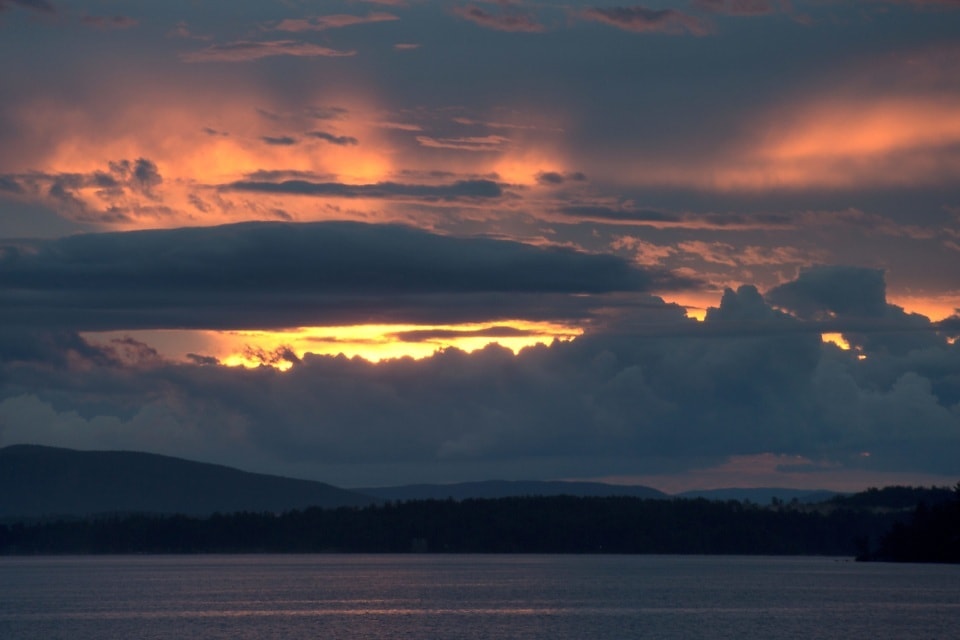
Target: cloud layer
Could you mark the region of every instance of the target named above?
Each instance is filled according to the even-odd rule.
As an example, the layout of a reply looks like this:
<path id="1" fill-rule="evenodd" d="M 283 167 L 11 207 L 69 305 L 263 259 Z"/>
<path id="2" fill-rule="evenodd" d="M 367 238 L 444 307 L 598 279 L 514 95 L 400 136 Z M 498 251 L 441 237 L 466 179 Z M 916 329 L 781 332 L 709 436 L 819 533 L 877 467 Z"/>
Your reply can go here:
<path id="1" fill-rule="evenodd" d="M 380 321 L 402 322 L 443 314 L 445 321 L 536 316 L 540 319 L 547 313 L 538 297 L 556 297 L 555 317 L 570 313 L 580 317 L 606 302 L 591 299 L 589 295 L 695 287 L 697 282 L 662 270 L 639 268 L 616 256 L 587 254 L 566 249 L 536 247 L 503 240 L 443 237 L 408 227 L 346 223 L 249 223 L 218 227 L 78 235 L 49 241 L 0 244 L 0 295 L 4 301 L 4 324 L 95 330 L 150 328 L 255 328 L 354 323 L 374 316 Z"/>
<path id="2" fill-rule="evenodd" d="M 956 450 L 960 245 L 960 9 L 948 0 L 707 0 L 534 2 L 530 0 L 329 0 L 323 3 L 175 0 L 124 5 L 122 13 L 42 0 L 0 0 L 0 58 L 0 121 L 0 441 L 141 448 L 338 481 L 376 482 L 588 475 L 636 477 L 786 460 L 805 469 L 810 485 L 832 473 L 898 472 L 898 483 L 958 471 L 944 452 Z M 339 350 L 385 360 L 380 364 L 319 354 Z M 576 339 L 510 352 L 552 336 Z M 427 357 L 434 345 L 460 345 Z"/>
<path id="3" fill-rule="evenodd" d="M 821 326 L 777 310 L 752 286 L 727 291 L 702 324 L 688 320 L 679 309 L 652 305 L 575 340 L 525 349 L 516 355 L 494 344 L 471 354 L 450 348 L 424 360 L 398 359 L 378 363 L 328 356 L 287 356 L 291 370 L 227 368 L 199 354 L 190 363 L 170 363 L 147 346 L 128 339 L 96 347 L 66 330 L 51 333 L 10 327 L 3 329 L 0 410 L 0 441 L 160 451 L 348 484 L 450 480 L 489 477 L 580 477 L 678 472 L 719 464 L 733 456 L 775 455 L 808 461 L 810 474 L 839 469 L 954 474 L 960 472 L 954 452 L 960 441 L 959 349 L 929 325 L 918 329 L 907 317 L 879 332 L 853 333 L 864 325 L 837 326 L 856 346 L 847 352 L 820 339 Z M 876 274 L 834 266 L 787 284 L 772 296 L 785 303 L 787 291 L 804 290 L 802 310 L 828 309 L 857 277 L 877 286 Z M 877 312 L 870 299 L 838 315 L 855 317 Z M 467 263 L 484 253 L 468 243 L 454 252 Z M 907 349 L 889 347 L 896 336 L 923 336 Z M 476 285 L 488 289 L 495 276 L 478 268 Z M 556 268 L 555 255 L 532 255 Z M 42 277 L 54 279 L 63 273 L 53 268 Z"/>

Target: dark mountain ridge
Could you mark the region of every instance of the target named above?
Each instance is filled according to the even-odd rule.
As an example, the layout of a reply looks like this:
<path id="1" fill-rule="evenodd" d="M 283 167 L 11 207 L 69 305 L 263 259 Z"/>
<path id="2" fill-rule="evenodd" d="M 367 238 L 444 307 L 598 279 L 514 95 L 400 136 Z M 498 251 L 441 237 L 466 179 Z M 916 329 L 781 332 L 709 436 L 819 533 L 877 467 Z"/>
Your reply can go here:
<path id="1" fill-rule="evenodd" d="M 556 481 L 518 481 L 492 480 L 446 484 L 420 484 L 386 487 L 360 488 L 354 490 L 360 493 L 373 496 L 385 500 L 398 501 L 421 500 L 444 500 L 491 499 L 530 496 L 555 496 L 596 497 L 624 496 L 648 499 L 662 499 L 671 497 L 657 489 L 636 485 L 616 485 L 594 482 Z"/>
<path id="2" fill-rule="evenodd" d="M 0 449 L 0 518 L 33 518 L 47 516 L 82 516 L 101 513 L 128 513 L 179 514 L 203 516 L 218 512 L 280 512 L 315 506 L 330 508 L 346 506 L 366 506 L 377 502 L 376 498 L 323 483 L 247 472 L 223 466 L 148 453 L 124 451 L 82 451 L 33 445 L 14 445 Z"/>

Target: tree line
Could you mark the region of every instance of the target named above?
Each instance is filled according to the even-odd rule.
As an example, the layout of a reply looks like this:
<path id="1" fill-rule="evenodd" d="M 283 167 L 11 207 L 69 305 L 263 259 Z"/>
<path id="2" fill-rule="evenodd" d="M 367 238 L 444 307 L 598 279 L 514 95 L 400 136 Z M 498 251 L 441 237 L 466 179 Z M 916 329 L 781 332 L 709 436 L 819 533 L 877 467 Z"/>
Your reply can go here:
<path id="1" fill-rule="evenodd" d="M 231 553 L 396 553 L 419 552 L 460 553 L 601 553 L 827 555 L 883 559 L 876 551 L 890 546 L 891 535 L 904 537 L 911 526 L 910 511 L 856 507 L 840 501 L 813 506 L 778 502 L 768 505 L 700 499 L 644 499 L 632 497 L 589 497 L 551 496 L 490 499 L 408 501 L 355 508 L 296 510 L 278 514 L 245 512 L 198 517 L 178 515 L 116 514 L 78 519 L 58 518 L 0 525 L 0 554 Z M 939 506 L 927 509 L 929 523 L 939 517 Z"/>

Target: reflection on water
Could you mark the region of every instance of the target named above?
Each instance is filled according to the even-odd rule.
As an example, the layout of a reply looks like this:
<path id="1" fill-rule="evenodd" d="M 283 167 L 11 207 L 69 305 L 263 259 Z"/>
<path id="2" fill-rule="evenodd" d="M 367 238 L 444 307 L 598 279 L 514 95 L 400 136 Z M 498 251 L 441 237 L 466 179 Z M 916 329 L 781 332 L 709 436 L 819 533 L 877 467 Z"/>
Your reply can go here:
<path id="1" fill-rule="evenodd" d="M 185 556 L 0 558 L 0 636 L 6 639 L 181 638 L 432 638 L 549 638 L 553 640 L 595 638 L 806 638 L 882 639 L 951 637 L 960 622 L 960 568 L 944 566 L 859 564 L 819 558 L 755 558 L 639 556 L 286 556 Z"/>

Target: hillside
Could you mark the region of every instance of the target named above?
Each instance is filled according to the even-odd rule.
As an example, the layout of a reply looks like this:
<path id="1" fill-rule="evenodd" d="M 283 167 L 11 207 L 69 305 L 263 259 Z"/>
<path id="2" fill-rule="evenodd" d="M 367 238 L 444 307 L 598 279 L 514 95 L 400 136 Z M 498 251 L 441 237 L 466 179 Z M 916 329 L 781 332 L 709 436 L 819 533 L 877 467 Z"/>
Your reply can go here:
<path id="1" fill-rule="evenodd" d="M 120 451 L 80 451 L 31 445 L 15 445 L 0 449 L 0 518 L 82 515 L 117 512 L 133 512 L 205 516 L 217 512 L 280 512 L 312 506 L 330 507 L 367 505 L 377 502 L 375 498 L 322 483 L 246 472 L 218 465 L 202 463 L 148 453 Z"/>

